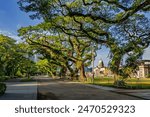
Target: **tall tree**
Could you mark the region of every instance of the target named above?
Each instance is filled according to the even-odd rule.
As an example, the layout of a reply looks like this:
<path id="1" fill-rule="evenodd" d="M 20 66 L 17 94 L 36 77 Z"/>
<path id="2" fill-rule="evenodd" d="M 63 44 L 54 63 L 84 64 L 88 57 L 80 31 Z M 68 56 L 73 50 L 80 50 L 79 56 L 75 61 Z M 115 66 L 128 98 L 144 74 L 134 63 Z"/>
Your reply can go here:
<path id="1" fill-rule="evenodd" d="M 94 43 L 89 40 L 85 38 L 80 38 L 80 39 L 76 37 L 70 36 L 67 35 L 62 32 L 56 32 L 56 30 L 52 32 L 49 30 L 47 30 L 51 28 L 49 27 L 43 27 L 44 25 L 47 26 L 45 23 L 41 24 L 36 26 L 23 28 L 19 30 L 21 36 L 26 39 L 29 44 L 31 45 L 38 46 L 38 49 L 41 54 L 48 59 L 50 60 L 48 61 L 59 66 L 64 70 L 62 73 L 66 73 L 65 72 L 67 69 L 72 73 L 72 77 L 76 74 L 80 71 L 80 80 L 84 80 L 86 76 L 85 77 L 84 67 L 90 65 L 92 58 L 92 54 L 91 47 Z M 94 51 L 95 52 L 97 48 L 95 47 L 93 47 Z"/>

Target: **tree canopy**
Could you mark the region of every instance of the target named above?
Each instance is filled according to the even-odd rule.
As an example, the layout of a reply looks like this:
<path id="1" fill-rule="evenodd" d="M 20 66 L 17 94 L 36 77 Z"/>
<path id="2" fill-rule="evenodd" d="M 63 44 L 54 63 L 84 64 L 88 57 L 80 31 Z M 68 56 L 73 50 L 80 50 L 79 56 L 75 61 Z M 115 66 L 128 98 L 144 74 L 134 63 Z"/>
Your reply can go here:
<path id="1" fill-rule="evenodd" d="M 0 36 L 0 76 L 11 76 L 9 77 L 14 78 L 16 76 L 20 77 L 21 76 L 22 76 L 27 73 L 29 73 L 28 69 L 29 70 L 33 72 L 32 73 L 36 71 L 34 68 L 35 68 L 35 63 L 27 56 L 30 55 L 31 55 L 32 51 L 33 50 L 29 50 L 28 45 L 24 43 L 15 43 L 17 42 L 13 39 L 7 36 L 1 35 Z"/>
<path id="2" fill-rule="evenodd" d="M 67 68 L 70 72 L 72 77 L 76 74 L 77 74 L 80 69 L 80 77 L 83 81 L 85 77 L 86 77 L 84 71 L 84 67 L 86 67 L 90 65 L 91 63 L 94 52 L 96 56 L 96 51 L 98 48 L 98 46 L 96 46 L 96 43 L 92 42 L 89 40 L 85 38 L 74 37 L 69 35 L 64 34 L 64 33 L 57 30 L 51 30 L 53 29 L 49 26 L 48 25 L 48 23 L 43 23 L 36 26 L 21 28 L 19 31 L 20 36 L 23 38 L 41 54 L 47 59 L 49 63 L 54 64 L 60 67 L 63 71 L 60 72 L 65 74 L 67 72 Z M 93 52 L 92 54 L 92 49 L 94 49 Z"/>
<path id="3" fill-rule="evenodd" d="M 39 38 L 42 43 L 43 44 L 47 43 L 49 45 L 44 46 L 52 51 L 56 53 L 58 52 L 57 56 L 59 55 L 69 58 L 67 52 L 73 52 L 77 51 L 75 45 L 83 46 L 82 42 L 90 44 L 91 42 L 108 47 L 110 50 L 110 59 L 111 57 L 110 66 L 111 70 L 116 74 L 121 75 L 126 78 L 130 74 L 125 71 L 133 71 L 136 66 L 135 64 L 137 60 L 143 53 L 144 49 L 148 47 L 150 42 L 150 35 L 149 20 L 145 16 L 146 13 L 149 13 L 150 9 L 150 1 L 148 0 L 87 0 L 19 0 L 18 4 L 19 4 L 21 10 L 31 13 L 30 17 L 33 19 L 37 18 L 43 20 L 42 27 L 28 27 L 21 30 L 26 30 L 31 37 L 29 41 L 37 45 L 40 43 L 33 40 Z M 43 42 L 43 35 L 40 34 L 44 32 L 43 29 L 49 30 L 50 34 L 52 30 L 53 37 L 51 36 L 54 40 L 55 44 L 48 42 Z M 64 49 L 61 38 L 62 39 L 66 38 L 69 39 L 67 44 L 65 47 L 67 50 L 62 53 L 59 51 Z M 126 55 L 128 56 L 124 66 L 122 66 L 122 70 L 120 72 L 120 67 L 122 59 Z M 81 54 L 76 58 L 83 59 L 86 58 Z M 74 56 L 70 57 L 70 61 L 74 60 Z M 66 48 L 69 45 L 71 45 L 72 49 Z M 42 31 L 37 35 L 36 31 Z M 44 36 L 44 40 L 49 37 L 46 34 L 46 38 Z M 63 37 L 58 37 L 62 35 L 66 35 Z M 61 41 L 57 44 L 57 40 Z M 52 46 L 56 46 L 55 50 Z M 34 31 L 29 31 L 34 28 Z M 22 31 L 21 36 L 24 35 Z"/>
<path id="4" fill-rule="evenodd" d="M 49 22 L 56 27 L 61 29 L 64 32 L 70 35 L 77 36 L 85 36 L 100 43 L 107 43 L 106 39 L 108 39 L 111 28 L 114 24 L 122 23 L 131 17 L 135 14 L 138 14 L 142 12 L 149 11 L 150 5 L 150 1 L 148 0 L 135 0 L 137 1 L 129 0 L 99 0 L 41 0 L 43 1 L 37 0 L 21 0 L 17 3 L 20 5 L 21 10 L 25 11 L 26 12 L 32 12 L 33 14 L 29 16 L 34 19 L 35 18 L 41 18 L 45 21 Z"/>

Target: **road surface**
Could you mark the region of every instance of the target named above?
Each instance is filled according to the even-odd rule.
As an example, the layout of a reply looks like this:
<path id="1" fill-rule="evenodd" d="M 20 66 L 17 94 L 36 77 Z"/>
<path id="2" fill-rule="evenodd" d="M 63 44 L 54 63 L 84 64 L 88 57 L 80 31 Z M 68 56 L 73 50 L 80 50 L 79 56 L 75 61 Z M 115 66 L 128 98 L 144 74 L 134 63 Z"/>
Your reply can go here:
<path id="1" fill-rule="evenodd" d="M 38 99 L 57 100 L 57 99 L 60 100 L 138 100 L 142 98 L 139 98 L 122 94 L 117 93 L 109 91 L 103 89 L 99 89 L 94 87 L 87 86 L 86 84 L 77 83 L 66 81 L 59 80 L 47 79 L 42 79 L 42 78 L 37 80 L 38 84 L 38 90 L 39 96 L 38 94 Z"/>

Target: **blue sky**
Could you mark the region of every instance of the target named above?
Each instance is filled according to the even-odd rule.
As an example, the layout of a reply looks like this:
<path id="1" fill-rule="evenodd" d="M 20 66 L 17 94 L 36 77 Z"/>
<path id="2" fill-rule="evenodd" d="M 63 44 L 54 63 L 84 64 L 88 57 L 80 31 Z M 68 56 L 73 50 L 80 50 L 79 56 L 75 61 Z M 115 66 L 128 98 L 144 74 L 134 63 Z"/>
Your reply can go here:
<path id="1" fill-rule="evenodd" d="M 29 18 L 28 14 L 21 11 L 20 10 L 17 4 L 17 0 L 7 0 L 9 1 L 4 0 L 0 0 L 0 33 L 1 33 L 14 37 L 18 39 L 17 34 L 17 29 L 18 29 L 22 26 L 26 26 L 33 25 L 37 24 L 39 22 L 38 20 L 34 20 L 34 21 Z"/>
<path id="2" fill-rule="evenodd" d="M 37 20 L 32 20 L 30 19 L 28 14 L 24 12 L 23 12 L 20 10 L 18 5 L 17 4 L 17 0 L 0 0 L 0 33 L 7 35 L 18 40 L 19 40 L 19 37 L 17 35 L 17 30 L 21 27 L 23 27 L 31 25 L 35 25 L 41 21 Z M 104 47 L 105 48 L 101 48 L 103 49 L 97 52 L 97 56 L 95 62 L 95 66 L 96 66 L 99 60 L 99 59 L 103 59 L 105 65 L 107 65 L 107 64 L 109 60 L 108 56 L 109 50 Z M 144 53 L 143 59 L 150 59 L 150 46 L 149 48 L 145 50 L 145 55 Z"/>

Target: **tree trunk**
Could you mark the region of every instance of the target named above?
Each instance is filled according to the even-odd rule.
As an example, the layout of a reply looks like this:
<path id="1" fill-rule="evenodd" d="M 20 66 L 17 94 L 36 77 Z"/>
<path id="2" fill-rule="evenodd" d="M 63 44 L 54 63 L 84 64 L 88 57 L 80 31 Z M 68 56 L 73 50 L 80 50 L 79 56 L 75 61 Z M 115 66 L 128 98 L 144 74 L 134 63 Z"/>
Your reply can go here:
<path id="1" fill-rule="evenodd" d="M 71 80 L 75 80 L 76 76 L 76 73 L 73 72 L 69 75 L 71 76 Z"/>
<path id="2" fill-rule="evenodd" d="M 79 80 L 78 73 L 78 69 L 75 69 L 75 70 L 71 72 L 71 79 L 74 80 Z"/>
<path id="3" fill-rule="evenodd" d="M 55 79 L 55 75 L 52 73 L 51 72 L 51 76 L 54 80 Z"/>
<path id="4" fill-rule="evenodd" d="M 86 77 L 84 69 L 84 64 L 82 64 L 80 68 L 80 81 L 85 81 L 86 79 Z"/>
<path id="5" fill-rule="evenodd" d="M 55 76 L 53 72 L 51 71 L 49 71 L 50 76 L 54 79 L 55 79 Z"/>
<path id="6" fill-rule="evenodd" d="M 67 68 L 66 67 L 62 67 L 61 72 L 61 78 L 66 78 Z"/>

